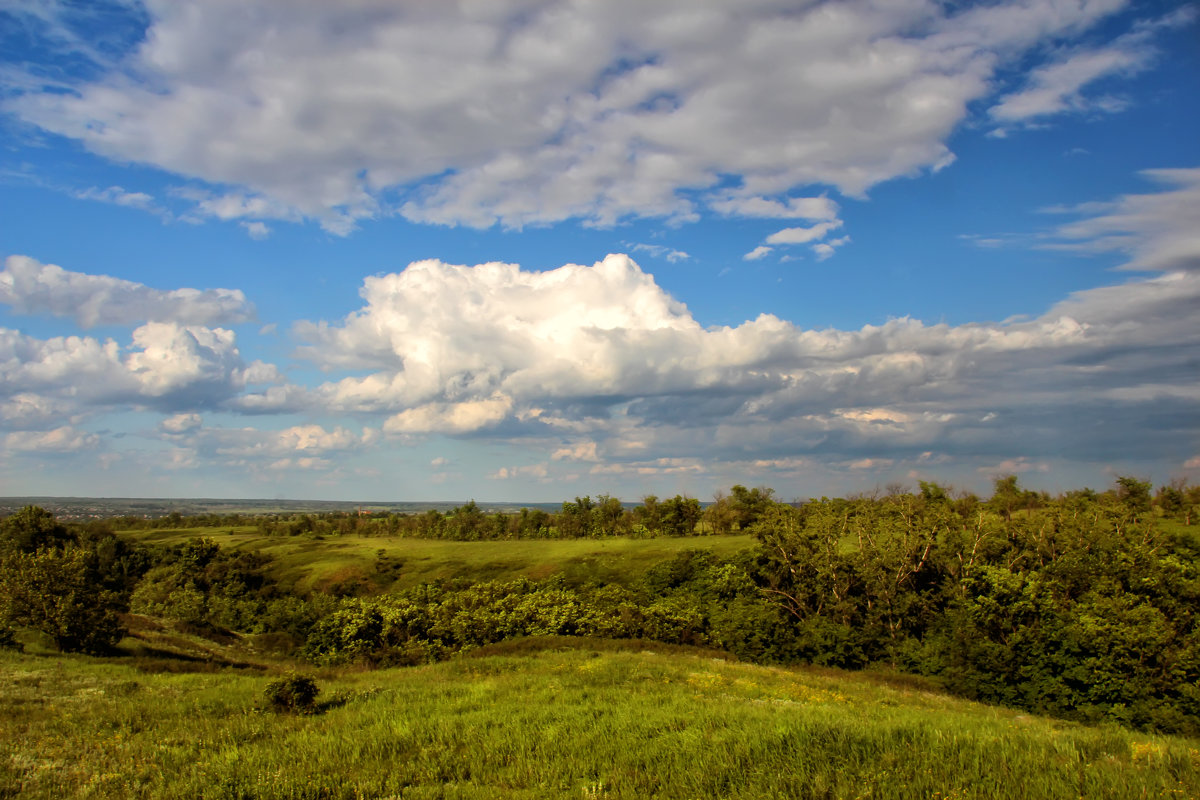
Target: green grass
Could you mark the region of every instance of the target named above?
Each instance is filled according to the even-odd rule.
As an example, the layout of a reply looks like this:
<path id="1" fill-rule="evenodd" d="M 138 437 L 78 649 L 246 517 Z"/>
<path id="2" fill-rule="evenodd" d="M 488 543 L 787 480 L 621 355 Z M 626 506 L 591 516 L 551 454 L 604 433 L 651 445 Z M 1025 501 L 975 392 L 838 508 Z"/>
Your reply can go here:
<path id="1" fill-rule="evenodd" d="M 302 592 L 328 587 L 333 582 L 372 577 L 377 553 L 381 550 L 402 563 L 397 589 L 441 579 L 508 580 L 523 577 L 539 579 L 560 575 L 569 580 L 598 580 L 626 584 L 640 577 L 648 567 L 689 548 L 711 550 L 719 556 L 728 556 L 755 544 L 749 535 L 642 539 L 527 540 L 464 542 L 385 537 L 331 536 L 325 538 L 262 536 L 252 527 L 235 528 L 129 531 L 118 534 L 147 543 L 177 544 L 196 536 L 210 536 L 224 548 L 262 552 L 276 560 L 277 577 L 284 586 Z"/>
<path id="2" fill-rule="evenodd" d="M 367 672 L 318 672 L 325 709 L 312 716 L 277 715 L 259 709 L 271 673 L 233 672 L 151 675 L 119 661 L 0 653 L 0 797 L 43 798 L 717 798 L 1187 798 L 1200 794 L 1200 743 L 1057 722 L 967 702 L 862 675 L 745 665 L 679 651 L 633 652 L 553 639 L 546 650 L 526 640 L 500 651 L 417 668 Z"/>

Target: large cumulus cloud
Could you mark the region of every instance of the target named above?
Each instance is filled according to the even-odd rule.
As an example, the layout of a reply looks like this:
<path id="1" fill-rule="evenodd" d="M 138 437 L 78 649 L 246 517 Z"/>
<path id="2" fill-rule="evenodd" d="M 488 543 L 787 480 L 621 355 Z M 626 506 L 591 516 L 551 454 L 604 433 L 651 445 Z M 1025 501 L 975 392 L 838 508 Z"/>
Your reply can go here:
<path id="1" fill-rule="evenodd" d="M 395 210 L 414 220 L 451 224 L 516 226 L 579 218 L 606 225 L 626 215 L 689 219 L 708 204 L 720 212 L 794 216 L 784 194 L 818 183 L 855 195 L 887 179 L 942 167 L 954 159 L 946 141 L 974 103 L 995 93 L 999 68 L 1045 52 L 1038 46 L 1071 39 L 1127 5 L 1126 0 L 1013 0 L 966 6 L 919 0 L 698 3 L 689 0 L 585 2 L 566 0 L 442 3 L 365 0 L 348 4 L 310 0 L 146 0 L 145 37 L 121 59 L 99 54 L 87 81 L 24 74 L 4 107 L 33 125 L 72 138 L 109 159 L 149 164 L 207 184 L 192 189 L 196 213 L 224 218 L 313 218 L 342 233 L 361 218 Z M 1141 41 L 1116 45 L 1037 72 L 1025 94 L 1007 96 L 993 113 L 1008 118 L 1057 112 L 1093 77 L 1146 61 Z"/>
<path id="2" fill-rule="evenodd" d="M 703 328 L 627 257 L 613 255 L 596 265 L 532 274 L 504 264 L 466 268 L 425 261 L 368 285 L 366 307 L 341 325 L 308 329 L 311 356 L 325 362 L 376 366 L 371 375 L 327 383 L 315 392 L 331 410 L 388 414 L 387 431 L 564 437 L 571 442 L 599 438 L 606 458 L 651 450 L 716 457 L 813 454 L 839 456 L 890 453 L 914 457 L 935 448 L 959 454 L 1098 453 L 1119 440 L 1127 455 L 1156 453 L 1197 424 L 1188 422 L 1200 336 L 1200 275 L 1185 272 L 1077 294 L 1032 321 L 951 326 L 900 319 L 854 331 L 808 330 L 767 315 L 732 328 Z M 1128 313 L 1114 314 L 1110 297 L 1119 294 Z"/>
<path id="3" fill-rule="evenodd" d="M 559 438 L 555 453 L 587 452 L 589 459 L 645 459 L 646 454 L 781 459 L 817 454 L 854 460 L 875 457 L 993 456 L 996 463 L 1028 456 L 1151 459 L 1169 453 L 1182 464 L 1200 428 L 1194 413 L 1200 346 L 1200 242 L 1190 221 L 1200 217 L 1200 170 L 1151 170 L 1146 177 L 1166 184 L 1163 190 L 1060 211 L 1074 216 L 1046 237 L 1047 246 L 1123 252 L 1127 269 L 1150 271 L 1148 275 L 1072 294 L 1034 318 L 952 325 L 900 318 L 854 330 L 815 330 L 766 314 L 737 326 L 704 327 L 629 257 L 614 254 L 591 266 L 569 265 L 546 272 L 527 272 L 512 264 L 452 265 L 432 260 L 413 263 L 402 272 L 368 278 L 362 290 L 364 306 L 338 323 L 301 324 L 302 355 L 327 368 L 368 372 L 317 386 L 312 397 L 330 411 L 383 416 L 387 432 Z"/>

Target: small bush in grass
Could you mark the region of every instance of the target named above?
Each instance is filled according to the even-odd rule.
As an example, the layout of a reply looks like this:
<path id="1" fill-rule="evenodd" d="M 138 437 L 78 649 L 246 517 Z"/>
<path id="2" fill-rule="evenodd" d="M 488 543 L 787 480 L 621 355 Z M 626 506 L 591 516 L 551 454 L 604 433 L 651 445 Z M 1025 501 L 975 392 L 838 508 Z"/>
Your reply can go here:
<path id="1" fill-rule="evenodd" d="M 269 683 L 265 691 L 265 698 L 270 708 L 277 712 L 308 713 L 314 710 L 316 698 L 320 691 L 315 681 L 309 677 L 297 675 L 291 675 Z"/>

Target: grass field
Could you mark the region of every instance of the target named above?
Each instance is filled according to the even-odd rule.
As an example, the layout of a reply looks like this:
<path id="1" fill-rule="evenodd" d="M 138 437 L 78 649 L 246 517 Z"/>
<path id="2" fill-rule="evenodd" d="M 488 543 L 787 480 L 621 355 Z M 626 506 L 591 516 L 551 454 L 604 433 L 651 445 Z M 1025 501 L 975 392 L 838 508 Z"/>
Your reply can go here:
<path id="1" fill-rule="evenodd" d="M 1186 798 L 1200 794 L 1200 742 L 1069 724 L 961 701 L 877 676 L 744 665 L 677 650 L 628 651 L 629 644 L 524 640 L 443 663 L 405 670 L 313 672 L 322 688 L 322 710 L 314 715 L 279 715 L 259 708 L 270 673 L 247 669 L 175 674 L 139 671 L 141 660 L 0 654 L 0 797 L 41 798 L 741 798 Z"/>
<path id="2" fill-rule="evenodd" d="M 561 575 L 570 581 L 591 579 L 624 584 L 637 578 L 650 566 L 690 548 L 709 550 L 726 557 L 755 544 L 751 536 L 713 536 L 643 539 L 530 540 L 463 542 L 385 537 L 331 536 L 327 538 L 262 536 L 252 527 L 234 528 L 127 531 L 118 534 L 147 543 L 177 544 L 197 536 L 209 536 L 226 549 L 258 551 L 275 559 L 278 578 L 283 586 L 303 592 L 353 578 L 370 578 L 379 550 L 401 563 L 397 588 L 404 588 L 439 579 L 505 580 L 523 577 L 538 579 Z"/>

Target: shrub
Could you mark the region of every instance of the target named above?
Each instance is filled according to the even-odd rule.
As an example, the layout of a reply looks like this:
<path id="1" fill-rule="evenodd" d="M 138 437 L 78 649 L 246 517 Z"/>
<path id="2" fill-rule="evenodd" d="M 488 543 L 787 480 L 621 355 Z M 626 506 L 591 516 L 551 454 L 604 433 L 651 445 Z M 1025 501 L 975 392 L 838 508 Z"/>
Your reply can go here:
<path id="1" fill-rule="evenodd" d="M 269 683 L 265 690 L 265 699 L 272 710 L 283 713 L 310 713 L 314 710 L 316 698 L 320 691 L 315 681 L 310 676 L 290 675 Z"/>
<path id="2" fill-rule="evenodd" d="M 0 623 L 0 649 L 23 650 L 22 645 L 16 640 L 14 630 L 6 625 Z"/>

